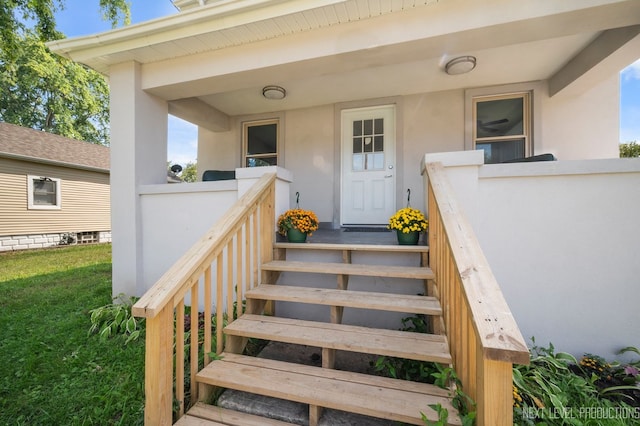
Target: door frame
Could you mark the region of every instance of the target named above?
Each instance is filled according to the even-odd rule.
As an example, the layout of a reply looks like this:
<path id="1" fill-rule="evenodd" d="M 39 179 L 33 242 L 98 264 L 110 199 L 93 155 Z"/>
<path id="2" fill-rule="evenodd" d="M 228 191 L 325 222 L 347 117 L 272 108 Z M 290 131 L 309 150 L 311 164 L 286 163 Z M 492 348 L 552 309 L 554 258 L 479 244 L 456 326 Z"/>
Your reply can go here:
<path id="1" fill-rule="evenodd" d="M 404 184 L 404 175 L 403 136 L 404 132 L 403 119 L 403 99 L 399 96 L 372 99 L 364 101 L 358 101 L 334 104 L 334 171 L 333 188 L 334 192 L 333 215 L 333 221 L 332 225 L 333 229 L 339 229 L 341 226 L 342 192 L 342 113 L 344 110 L 373 107 L 395 106 L 395 177 L 395 203 L 397 208 L 400 199 L 402 198 L 401 190 Z"/>

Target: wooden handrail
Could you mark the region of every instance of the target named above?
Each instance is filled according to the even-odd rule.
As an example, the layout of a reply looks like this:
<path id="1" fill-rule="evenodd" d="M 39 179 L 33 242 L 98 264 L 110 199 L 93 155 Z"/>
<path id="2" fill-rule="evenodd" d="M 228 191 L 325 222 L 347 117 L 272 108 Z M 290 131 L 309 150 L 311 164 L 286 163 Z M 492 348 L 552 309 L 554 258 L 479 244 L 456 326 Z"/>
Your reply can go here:
<path id="1" fill-rule="evenodd" d="M 430 266 L 436 276 L 434 290 L 442 305 L 444 327 L 448 336 L 454 367 L 462 383 L 464 391 L 476 401 L 477 421 L 478 426 L 513 425 L 512 404 L 512 363 L 529 364 L 529 352 L 525 342 L 479 244 L 471 226 L 459 206 L 441 163 L 426 163 L 425 168 L 428 179 L 427 192 L 429 219 Z"/>
<path id="2" fill-rule="evenodd" d="M 255 205 L 264 194 L 265 190 L 275 182 L 276 173 L 266 174 L 229 209 L 214 226 L 207 231 L 138 301 L 132 308 L 132 313 L 138 317 L 153 318 L 159 313 L 161 309 L 179 293 L 184 293 L 187 286 L 200 276 L 204 270 L 214 259 L 214 254 L 224 247 L 233 236 L 238 227 L 242 225 L 243 215 L 250 207 Z"/>
<path id="3" fill-rule="evenodd" d="M 185 413 L 185 375 L 189 375 L 191 403 L 206 399 L 209 388 L 198 389 L 195 376 L 200 369 L 209 363 L 211 352 L 221 353 L 226 347 L 222 332 L 224 321 L 231 322 L 243 313 L 242 294 L 260 283 L 259 265 L 272 259 L 275 230 L 275 174 L 265 174 L 224 214 L 222 218 L 177 261 L 132 308 L 133 315 L 147 318 L 145 350 L 145 425 L 172 425 L 173 400 L 178 402 L 178 417 Z M 185 310 L 188 301 L 193 308 L 190 324 L 190 339 L 186 343 Z M 217 326 L 214 346 L 212 332 L 212 308 L 215 304 Z M 200 332 L 198 306 L 204 306 L 204 327 Z M 189 359 L 185 357 L 185 343 L 189 345 Z M 234 350 L 241 350 L 236 341 Z"/>

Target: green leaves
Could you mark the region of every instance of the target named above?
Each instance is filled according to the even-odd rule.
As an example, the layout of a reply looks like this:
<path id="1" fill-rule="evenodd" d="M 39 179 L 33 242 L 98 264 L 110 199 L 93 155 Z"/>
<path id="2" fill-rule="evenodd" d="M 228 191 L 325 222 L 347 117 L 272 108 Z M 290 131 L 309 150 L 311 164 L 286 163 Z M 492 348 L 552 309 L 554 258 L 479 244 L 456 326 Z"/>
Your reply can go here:
<path id="1" fill-rule="evenodd" d="M 39 129 L 71 138 L 105 145 L 109 143 L 108 125 L 109 97 L 108 86 L 104 78 L 96 72 L 84 66 L 53 54 L 48 50 L 39 37 L 32 32 L 28 31 L 18 37 L 18 43 L 10 50 L 0 48 L 0 120 L 30 128 Z"/>
<path id="2" fill-rule="evenodd" d="M 636 140 L 632 142 L 624 143 L 619 145 L 620 157 L 625 158 L 640 157 L 640 146 Z"/>
<path id="3" fill-rule="evenodd" d="M 138 321 L 131 313 L 131 308 L 137 299 L 122 294 L 114 298 L 114 303 L 99 307 L 90 311 L 91 317 L 91 326 L 89 330 L 89 334 L 93 334 L 98 333 L 101 339 L 105 340 L 116 335 L 126 335 L 127 337 L 125 344 L 138 339 L 144 330 L 144 319 Z"/>
<path id="4" fill-rule="evenodd" d="M 556 353 L 552 344 L 547 348 L 535 346 L 531 349 L 531 362 L 529 366 L 520 365 L 513 367 L 514 401 L 514 420 L 515 424 L 538 425 L 602 425 L 610 426 L 627 424 L 625 418 L 597 417 L 589 416 L 590 409 L 608 412 L 612 409 L 623 409 L 631 408 L 625 403 L 634 401 L 625 393 L 638 387 L 623 385 L 602 389 L 602 384 L 616 380 L 616 375 L 625 371 L 619 364 L 608 364 L 600 357 L 587 354 L 579 362 L 573 355 L 561 352 Z M 635 352 L 633 347 L 622 350 Z"/>
<path id="5" fill-rule="evenodd" d="M 0 121 L 46 131 L 71 138 L 104 145 L 109 145 L 109 92 L 107 83 L 102 75 L 82 65 L 52 54 L 46 46 L 45 42 L 64 38 L 64 34 L 56 31 L 55 12 L 64 7 L 64 0 L 7 0 L 0 2 Z M 129 24 L 129 3 L 125 0 L 100 0 L 100 6 L 114 27 L 120 23 Z"/>

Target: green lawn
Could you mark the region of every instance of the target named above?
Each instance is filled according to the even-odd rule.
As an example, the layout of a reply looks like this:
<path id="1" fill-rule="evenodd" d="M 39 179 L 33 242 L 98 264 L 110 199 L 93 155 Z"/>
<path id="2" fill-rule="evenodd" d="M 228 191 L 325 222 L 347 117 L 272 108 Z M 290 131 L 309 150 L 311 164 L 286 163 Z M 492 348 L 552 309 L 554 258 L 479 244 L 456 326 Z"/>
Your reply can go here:
<path id="1" fill-rule="evenodd" d="M 90 324 L 89 310 L 111 303 L 111 245 L 90 245 L 21 252 L 0 253 L 0 425 L 134 425 L 143 423 L 144 387 L 144 347 L 143 338 L 125 345 L 123 336 L 102 340 L 96 335 L 88 335 Z"/>

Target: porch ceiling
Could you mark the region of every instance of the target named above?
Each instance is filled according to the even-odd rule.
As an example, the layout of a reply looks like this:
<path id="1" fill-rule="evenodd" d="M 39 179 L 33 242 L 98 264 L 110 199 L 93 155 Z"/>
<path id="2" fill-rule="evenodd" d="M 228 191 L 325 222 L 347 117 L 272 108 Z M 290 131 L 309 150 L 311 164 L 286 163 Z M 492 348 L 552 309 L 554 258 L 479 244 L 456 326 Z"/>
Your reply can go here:
<path id="1" fill-rule="evenodd" d="M 413 1 L 377 0 L 320 0 L 304 1 L 230 0 L 190 9 L 173 16 L 99 35 L 56 42 L 49 45 L 53 50 L 108 74 L 110 65 L 132 60 L 143 63 L 142 85 L 145 90 L 169 101 L 195 98 L 230 116 L 307 107 L 338 102 L 444 90 L 550 79 L 605 31 L 640 24 L 640 0 L 595 0 L 557 1 L 521 0 L 516 4 L 509 0 L 417 0 Z M 450 76 L 444 72 L 444 63 L 460 54 L 477 56 L 478 66 L 469 74 Z M 286 99 L 270 102 L 260 95 L 263 86 L 276 83 L 287 90 Z M 604 55 L 603 61 L 616 61 L 606 68 L 620 70 L 637 58 L 627 55 Z M 611 52 L 623 47 L 613 45 Z M 571 73 L 580 76 L 585 70 Z M 639 36 L 633 42 L 637 48 Z"/>

